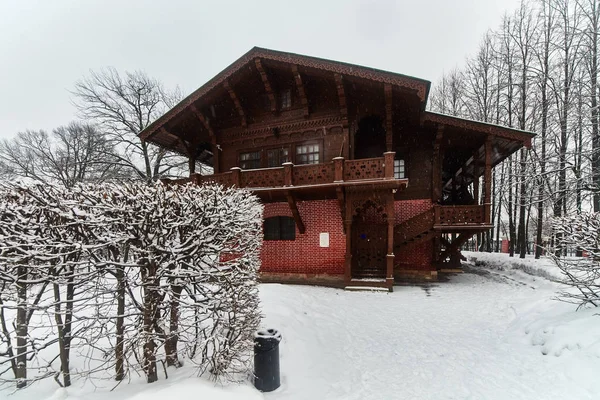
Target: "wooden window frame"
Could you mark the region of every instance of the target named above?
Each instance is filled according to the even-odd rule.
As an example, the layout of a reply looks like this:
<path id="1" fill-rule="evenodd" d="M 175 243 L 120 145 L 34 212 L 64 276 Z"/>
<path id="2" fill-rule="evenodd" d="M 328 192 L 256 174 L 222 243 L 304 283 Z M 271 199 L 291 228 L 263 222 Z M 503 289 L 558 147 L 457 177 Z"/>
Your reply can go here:
<path id="1" fill-rule="evenodd" d="M 293 101 L 292 97 L 292 92 L 291 88 L 287 88 L 289 89 L 280 90 L 277 97 L 279 109 L 282 110 L 288 110 L 292 109 Z M 284 94 L 286 98 L 286 102 L 284 107 L 284 99 Z"/>
<path id="2" fill-rule="evenodd" d="M 289 144 L 281 144 L 283 145 L 275 146 L 271 146 L 264 148 L 265 160 L 263 165 L 265 165 L 265 168 L 273 168 L 280 167 L 283 165 L 282 164 L 275 166 L 269 166 L 269 151 L 287 149 L 288 153 L 288 162 L 292 162 L 293 158 L 292 150 L 294 150 L 294 146 L 293 146 Z"/>
<path id="3" fill-rule="evenodd" d="M 273 216 L 264 219 L 263 224 L 263 240 L 268 241 L 294 241 L 296 238 L 296 228 L 295 221 L 293 217 L 285 216 Z M 270 232 L 266 229 L 269 223 L 275 223 L 273 222 L 278 221 L 274 224 L 277 225 L 277 232 Z"/>
<path id="4" fill-rule="evenodd" d="M 313 145 L 315 144 L 319 146 L 319 161 L 317 164 L 321 164 L 325 162 L 324 159 L 323 139 L 319 140 L 311 140 L 295 143 L 293 147 L 293 161 L 295 165 L 315 165 L 316 164 L 305 163 L 302 164 L 298 163 L 297 147 L 302 146 L 309 145 Z"/>
<path id="5" fill-rule="evenodd" d="M 246 170 L 259 169 L 263 168 L 263 153 L 262 149 L 246 149 L 238 151 L 237 158 L 237 162 L 240 169 Z M 259 166 L 255 168 L 243 168 L 242 165 L 242 160 L 241 158 L 243 154 L 248 154 L 250 153 L 258 153 L 259 155 L 258 162 Z"/>
<path id="6" fill-rule="evenodd" d="M 408 147 L 402 146 L 404 147 L 396 147 L 395 150 L 395 155 L 394 160 L 404 160 L 404 178 L 399 178 L 402 179 L 407 179 L 408 177 L 409 170 L 410 156 L 410 152 Z M 395 168 L 394 170 L 394 177 L 395 175 Z"/>

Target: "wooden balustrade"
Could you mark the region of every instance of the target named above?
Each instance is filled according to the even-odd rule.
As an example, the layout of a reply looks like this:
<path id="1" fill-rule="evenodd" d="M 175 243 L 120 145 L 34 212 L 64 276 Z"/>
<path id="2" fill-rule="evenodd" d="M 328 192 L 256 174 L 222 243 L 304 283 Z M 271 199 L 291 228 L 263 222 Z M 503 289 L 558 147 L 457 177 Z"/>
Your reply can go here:
<path id="1" fill-rule="evenodd" d="M 384 158 L 370 158 L 368 159 L 362 159 L 345 161 L 343 176 L 344 180 L 347 181 L 375 178 L 384 178 L 385 174 L 384 167 Z"/>
<path id="2" fill-rule="evenodd" d="M 485 211 L 486 205 L 455 205 L 445 206 L 437 205 L 435 208 L 435 225 L 446 225 L 450 226 L 474 224 L 481 224 L 485 223 Z"/>
<path id="3" fill-rule="evenodd" d="M 282 167 L 259 169 L 243 170 L 237 167 L 232 168 L 231 171 L 212 175 L 204 175 L 194 174 L 190 177 L 175 180 L 167 179 L 162 181 L 169 184 L 184 184 L 192 181 L 198 184 L 212 182 L 228 186 L 233 186 L 253 188 L 266 188 L 290 186 L 300 186 L 322 184 L 347 181 L 387 179 L 393 179 L 393 161 L 395 152 L 384 153 L 384 157 L 354 160 L 345 160 L 341 157 L 336 157 L 331 163 L 296 165 L 289 163 L 284 163 Z"/>

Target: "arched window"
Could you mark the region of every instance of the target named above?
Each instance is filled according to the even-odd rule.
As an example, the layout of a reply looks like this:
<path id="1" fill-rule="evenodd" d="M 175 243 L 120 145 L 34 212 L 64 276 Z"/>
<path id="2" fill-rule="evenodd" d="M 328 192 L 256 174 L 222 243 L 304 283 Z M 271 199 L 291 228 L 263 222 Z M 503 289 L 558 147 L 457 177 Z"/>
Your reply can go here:
<path id="1" fill-rule="evenodd" d="M 278 216 L 274 217 L 270 217 L 265 219 L 263 228 L 264 236 L 264 240 L 295 240 L 295 222 L 292 217 L 282 216 Z"/>

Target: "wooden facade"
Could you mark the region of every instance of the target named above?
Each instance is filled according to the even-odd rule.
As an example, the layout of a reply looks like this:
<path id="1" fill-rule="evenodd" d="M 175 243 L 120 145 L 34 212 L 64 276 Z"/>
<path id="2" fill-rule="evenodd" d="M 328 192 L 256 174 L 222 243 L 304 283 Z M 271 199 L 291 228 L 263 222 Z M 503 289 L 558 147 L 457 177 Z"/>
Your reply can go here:
<path id="1" fill-rule="evenodd" d="M 328 60 L 258 48 L 253 48 L 139 134 L 141 138 L 190 158 L 190 176 L 170 183 L 197 182 L 216 182 L 252 190 L 265 204 L 265 217 L 292 217 L 297 228 L 294 240 L 265 240 L 261 272 L 265 280 L 325 282 L 348 286 L 379 286 L 391 289 L 395 281 L 409 279 L 435 279 L 439 267 L 459 262 L 461 245 L 474 234 L 490 229 L 491 169 L 523 145 L 530 146 L 531 133 L 424 111 L 431 83 L 412 77 Z M 213 166 L 214 174 L 204 176 L 194 173 L 196 161 Z M 331 243 L 324 243 L 324 237 L 331 238 Z"/>

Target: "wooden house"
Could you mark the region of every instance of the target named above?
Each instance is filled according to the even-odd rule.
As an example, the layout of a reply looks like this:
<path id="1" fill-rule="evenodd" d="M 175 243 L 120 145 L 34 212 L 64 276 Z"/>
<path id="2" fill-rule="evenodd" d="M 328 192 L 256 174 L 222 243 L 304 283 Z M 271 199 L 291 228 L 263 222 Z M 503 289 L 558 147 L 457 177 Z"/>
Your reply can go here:
<path id="1" fill-rule="evenodd" d="M 214 182 L 250 189 L 264 202 L 264 241 L 262 252 L 261 278 L 265 281 L 316 283 L 344 286 L 377 286 L 391 289 L 394 282 L 418 279 L 436 279 L 439 267 L 459 262 L 461 245 L 474 234 L 491 229 L 490 204 L 492 168 L 523 146 L 529 146 L 533 135 L 527 132 L 425 111 L 431 82 L 405 75 L 329 60 L 254 47 L 140 133 L 140 138 L 186 156 L 190 161 L 190 177 L 177 181 Z M 198 161 L 212 166 L 215 174 L 199 175 L 194 169 Z"/>

